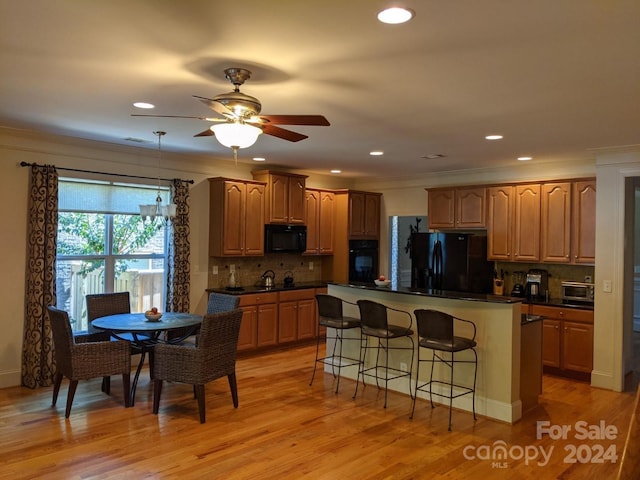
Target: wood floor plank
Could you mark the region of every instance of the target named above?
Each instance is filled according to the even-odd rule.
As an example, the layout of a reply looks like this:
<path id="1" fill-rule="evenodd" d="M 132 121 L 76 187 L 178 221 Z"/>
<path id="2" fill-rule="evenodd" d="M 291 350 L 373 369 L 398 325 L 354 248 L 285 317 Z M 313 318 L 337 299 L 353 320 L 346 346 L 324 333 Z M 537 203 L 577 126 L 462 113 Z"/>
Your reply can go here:
<path id="1" fill-rule="evenodd" d="M 191 386 L 171 383 L 164 385 L 159 415 L 152 415 L 152 386 L 146 370 L 141 375 L 135 407 L 124 409 L 121 379 L 113 378 L 110 397 L 100 392 L 100 379 L 80 382 L 69 420 L 64 419 L 67 383 L 63 383 L 57 407 L 51 407 L 51 387 L 34 390 L 19 387 L 0 389 L 0 479 L 52 478 L 57 479 L 165 478 L 187 479 L 198 478 L 270 480 L 309 478 L 314 479 L 459 479 L 480 478 L 503 479 L 614 479 L 617 463 L 565 463 L 568 447 L 579 446 L 591 456 L 596 444 L 613 445 L 620 458 L 634 402 L 634 392 L 618 393 L 592 388 L 588 384 L 545 376 L 540 406 L 528 412 L 518 424 L 510 425 L 483 418 L 474 421 L 468 412 L 453 411 L 453 432 L 447 432 L 448 409 L 440 404 L 433 410 L 427 401 L 418 400 L 414 419 L 410 421 L 411 401 L 407 396 L 390 391 L 387 409 L 383 408 L 384 392 L 369 384 L 353 401 L 354 381 L 342 379 L 339 395 L 334 395 L 334 378 L 329 374 L 317 374 L 313 386 L 309 387 L 315 351 L 314 346 L 302 346 L 239 359 L 237 368 L 239 408 L 234 410 L 226 378 L 206 386 L 207 424 L 199 424 L 197 406 Z M 579 421 L 616 427 L 618 433 L 614 440 L 576 440 L 574 431 L 566 439 L 536 438 L 537 421 L 549 421 L 551 425 L 574 425 Z M 508 448 L 554 448 L 547 466 L 512 456 L 500 468 L 494 460 L 464 454 L 494 447 L 500 442 Z"/>

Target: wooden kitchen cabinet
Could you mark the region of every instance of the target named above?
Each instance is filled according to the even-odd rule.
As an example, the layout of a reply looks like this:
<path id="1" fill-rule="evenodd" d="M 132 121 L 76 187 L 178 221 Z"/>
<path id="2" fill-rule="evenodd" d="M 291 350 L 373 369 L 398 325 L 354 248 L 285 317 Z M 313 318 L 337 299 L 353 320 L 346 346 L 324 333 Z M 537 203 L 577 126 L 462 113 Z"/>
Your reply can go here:
<path id="1" fill-rule="evenodd" d="M 278 341 L 278 295 L 276 291 L 272 293 L 241 295 L 239 307 L 243 309 L 243 314 L 238 345 L 238 350 L 247 350 L 267 346 L 277 345 Z"/>
<path id="2" fill-rule="evenodd" d="M 334 238 L 335 196 L 334 192 L 315 189 L 306 189 L 305 200 L 306 208 L 307 230 L 307 249 L 304 254 L 326 255 L 333 254 L 334 248 Z"/>
<path id="3" fill-rule="evenodd" d="M 541 261 L 555 263 L 593 264 L 595 260 L 595 199 L 596 193 L 595 180 L 590 180 L 570 182 L 546 183 L 542 185 L 541 234 Z"/>
<path id="4" fill-rule="evenodd" d="M 284 224 L 306 224 L 305 205 L 305 200 L 306 180 L 307 176 L 266 170 L 254 172 L 253 173 L 254 180 L 266 182 L 266 191 L 265 218 L 267 223 Z"/>
<path id="5" fill-rule="evenodd" d="M 580 309 L 531 305 L 531 313 L 547 317 L 543 322 L 543 364 L 548 372 L 588 379 L 593 367 L 593 311 Z"/>
<path id="6" fill-rule="evenodd" d="M 428 189 L 428 215 L 430 228 L 446 228 L 451 229 L 460 228 L 469 229 L 486 227 L 486 202 L 487 189 L 483 187 L 474 187 L 470 188 Z"/>
<path id="7" fill-rule="evenodd" d="M 529 184 L 525 185 L 503 186 L 490 187 L 488 195 L 488 251 L 488 260 L 518 261 L 530 262 L 539 260 L 540 228 L 540 184 Z"/>
<path id="8" fill-rule="evenodd" d="M 595 264 L 595 256 L 596 198 L 596 179 L 590 179 L 582 181 L 575 181 L 572 185 L 572 243 L 571 241 L 572 262 L 578 264 Z"/>
<path id="9" fill-rule="evenodd" d="M 282 291 L 279 294 L 279 328 L 278 339 L 279 343 L 284 343 L 299 340 L 314 338 L 316 334 L 316 320 L 315 289 L 304 289 L 300 290 Z"/>
<path id="10" fill-rule="evenodd" d="M 349 191 L 349 213 L 348 217 L 349 233 L 349 238 L 354 239 L 379 239 L 380 225 L 380 206 L 381 194 L 366 192 L 359 192 Z"/>
<path id="11" fill-rule="evenodd" d="M 265 183 L 259 182 L 218 178 L 209 178 L 210 186 L 209 250 L 211 256 L 264 256 L 264 226 L 265 196 Z"/>

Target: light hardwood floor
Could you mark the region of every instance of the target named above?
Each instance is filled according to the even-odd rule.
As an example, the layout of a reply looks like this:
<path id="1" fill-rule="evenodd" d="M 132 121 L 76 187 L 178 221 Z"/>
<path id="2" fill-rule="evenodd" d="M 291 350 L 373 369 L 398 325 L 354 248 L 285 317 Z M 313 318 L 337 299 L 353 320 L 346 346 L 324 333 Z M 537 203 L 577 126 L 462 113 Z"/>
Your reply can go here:
<path id="1" fill-rule="evenodd" d="M 64 380 L 57 407 L 51 407 L 51 387 L 34 390 L 17 387 L 0 390 L 0 479 L 34 478 L 87 479 L 100 478 L 307 479 L 601 479 L 614 478 L 618 467 L 613 463 L 564 463 L 572 444 L 583 458 L 594 458 L 599 445 L 612 448 L 621 456 L 634 401 L 634 392 L 618 393 L 592 388 L 587 384 L 545 376 L 541 404 L 513 426 L 482 418 L 474 422 L 470 413 L 454 412 L 452 433 L 447 431 L 447 408 L 439 406 L 432 410 L 427 402 L 419 399 L 414 420 L 409 420 L 410 398 L 390 391 L 387 410 L 383 408 L 384 393 L 370 385 L 353 400 L 354 381 L 342 380 L 340 393 L 335 396 L 333 376 L 320 372 L 311 388 L 308 384 L 313 366 L 314 346 L 303 346 L 239 359 L 237 369 L 240 407 L 234 410 L 225 378 L 207 385 L 207 423 L 201 426 L 191 386 L 165 383 L 158 417 L 151 413 L 152 389 L 147 370 L 142 373 L 134 408 L 123 408 L 121 379 L 113 377 L 111 397 L 100 392 L 100 379 L 80 382 L 70 419 L 63 418 L 68 382 Z M 592 425 L 603 424 L 618 431 L 615 440 L 576 440 L 575 423 L 580 420 Z M 568 425 L 572 428 L 566 440 L 536 439 L 536 421 L 549 421 L 551 426 Z M 511 452 L 499 467 L 490 459 L 478 458 L 483 450 L 496 446 L 499 441 Z M 517 457 L 522 450 L 553 449 L 548 465 L 540 466 L 541 456 L 529 462 Z"/>

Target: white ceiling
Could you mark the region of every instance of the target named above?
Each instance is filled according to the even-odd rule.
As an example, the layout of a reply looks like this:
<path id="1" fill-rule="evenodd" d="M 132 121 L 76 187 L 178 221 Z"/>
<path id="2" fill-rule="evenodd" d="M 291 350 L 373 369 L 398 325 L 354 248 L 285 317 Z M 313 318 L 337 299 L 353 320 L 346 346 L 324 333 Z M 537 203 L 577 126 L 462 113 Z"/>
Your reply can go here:
<path id="1" fill-rule="evenodd" d="M 240 151 L 240 162 L 264 155 L 270 164 L 325 173 L 331 168 L 341 168 L 346 176 L 400 177 L 463 169 L 515 165 L 517 156 L 530 155 L 540 164 L 594 157 L 593 148 L 640 144 L 640 0 L 627 0 L 381 0 L 0 0 L 0 125 L 23 128 L 121 144 L 158 148 L 153 130 L 166 130 L 162 149 L 232 159 L 232 154 L 212 137 L 192 137 L 209 126 L 201 120 L 134 118 L 132 113 L 150 113 L 131 107 L 134 101 L 153 102 L 159 115 L 216 116 L 191 95 L 210 97 L 232 90 L 222 71 L 228 67 L 248 67 L 254 75 L 240 90 L 261 100 L 263 114 L 323 114 L 332 124 L 328 127 L 284 127 L 310 136 L 297 144 L 263 134 L 254 146 Z M 392 3 L 402 3 L 416 11 L 415 19 L 404 25 L 383 25 L 376 20 L 376 11 Z M 502 133 L 505 139 L 495 143 L 483 139 L 489 133 Z M 432 160 L 421 158 L 429 154 L 446 154 L 445 158 Z M 384 157 L 369 157 L 368 151 L 382 149 Z"/>

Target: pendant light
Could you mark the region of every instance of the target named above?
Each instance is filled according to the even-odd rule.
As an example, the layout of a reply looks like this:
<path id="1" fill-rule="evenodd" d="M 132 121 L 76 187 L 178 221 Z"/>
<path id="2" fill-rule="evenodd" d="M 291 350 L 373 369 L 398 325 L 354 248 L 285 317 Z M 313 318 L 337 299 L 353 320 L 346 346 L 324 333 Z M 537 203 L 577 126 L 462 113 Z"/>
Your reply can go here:
<path id="1" fill-rule="evenodd" d="M 153 132 L 158 138 L 158 163 L 157 170 L 158 174 L 157 187 L 157 196 L 154 204 L 139 205 L 140 213 L 143 223 L 149 218 L 152 223 L 155 222 L 156 218 L 161 218 L 166 226 L 176 215 L 176 205 L 172 203 L 165 205 L 162 204 L 163 200 L 160 194 L 160 178 L 161 148 L 161 137 L 167 134 L 163 131 L 155 131 Z"/>

